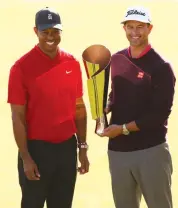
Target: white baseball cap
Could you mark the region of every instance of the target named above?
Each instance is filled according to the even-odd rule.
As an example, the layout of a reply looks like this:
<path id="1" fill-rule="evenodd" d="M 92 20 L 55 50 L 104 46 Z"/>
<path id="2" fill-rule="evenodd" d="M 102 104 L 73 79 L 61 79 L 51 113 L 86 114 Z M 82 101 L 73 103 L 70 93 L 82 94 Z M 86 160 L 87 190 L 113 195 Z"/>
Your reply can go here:
<path id="1" fill-rule="evenodd" d="M 150 15 L 148 9 L 144 8 L 145 7 L 136 6 L 134 7 L 129 7 L 126 11 L 126 13 L 124 18 L 122 22 L 120 23 L 122 24 L 126 22 L 127 21 L 128 21 L 132 20 L 141 22 L 146 23 L 151 23 Z"/>

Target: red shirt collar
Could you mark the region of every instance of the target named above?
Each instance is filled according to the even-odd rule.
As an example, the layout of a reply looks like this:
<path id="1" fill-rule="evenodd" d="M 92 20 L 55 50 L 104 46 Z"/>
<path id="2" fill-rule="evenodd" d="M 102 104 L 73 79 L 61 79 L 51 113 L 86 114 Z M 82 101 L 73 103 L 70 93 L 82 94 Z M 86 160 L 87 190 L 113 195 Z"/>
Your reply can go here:
<path id="1" fill-rule="evenodd" d="M 45 58 L 51 62 L 53 62 L 59 59 L 60 59 L 61 52 L 59 48 L 58 47 L 58 51 L 55 57 L 52 59 L 48 56 L 39 48 L 38 43 L 36 46 L 35 44 L 35 49 Z"/>
<path id="2" fill-rule="evenodd" d="M 140 58 L 149 52 L 151 48 L 151 47 L 150 43 L 141 53 L 137 58 L 137 59 Z M 130 56 L 131 58 L 130 46 L 127 51 L 128 51 L 129 58 Z"/>

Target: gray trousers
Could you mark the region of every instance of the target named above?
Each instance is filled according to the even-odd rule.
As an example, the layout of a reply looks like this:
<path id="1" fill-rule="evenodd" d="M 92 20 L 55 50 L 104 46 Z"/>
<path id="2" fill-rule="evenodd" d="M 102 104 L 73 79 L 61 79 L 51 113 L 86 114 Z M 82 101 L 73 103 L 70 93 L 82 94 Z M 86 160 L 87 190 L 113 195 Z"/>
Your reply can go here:
<path id="1" fill-rule="evenodd" d="M 109 164 L 111 176 L 113 196 L 116 208 L 139 208 L 140 206 L 141 195 L 143 194 L 145 200 L 147 204 L 148 208 L 172 208 L 171 180 L 172 171 L 172 161 L 167 142 L 162 144 L 148 149 L 130 152 L 122 152 L 108 151 L 109 160 Z"/>

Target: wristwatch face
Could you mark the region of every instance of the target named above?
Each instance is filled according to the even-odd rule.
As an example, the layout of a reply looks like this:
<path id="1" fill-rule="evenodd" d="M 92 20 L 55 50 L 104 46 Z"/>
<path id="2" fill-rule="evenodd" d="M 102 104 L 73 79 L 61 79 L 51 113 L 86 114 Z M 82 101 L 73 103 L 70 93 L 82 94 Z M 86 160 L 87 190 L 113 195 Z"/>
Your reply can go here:
<path id="1" fill-rule="evenodd" d="M 129 132 L 126 128 L 124 131 L 123 129 L 123 134 L 126 135 L 130 134 L 129 133 Z"/>
<path id="2" fill-rule="evenodd" d="M 129 132 L 125 126 L 124 124 L 123 129 L 123 134 L 125 135 L 129 135 L 130 132 Z"/>
<path id="3" fill-rule="evenodd" d="M 80 148 L 87 149 L 88 149 L 88 145 L 86 144 L 82 144 L 80 147 Z"/>
<path id="4" fill-rule="evenodd" d="M 88 151 L 88 146 L 89 148 L 88 144 L 79 144 L 78 147 L 80 149 L 87 149 Z"/>

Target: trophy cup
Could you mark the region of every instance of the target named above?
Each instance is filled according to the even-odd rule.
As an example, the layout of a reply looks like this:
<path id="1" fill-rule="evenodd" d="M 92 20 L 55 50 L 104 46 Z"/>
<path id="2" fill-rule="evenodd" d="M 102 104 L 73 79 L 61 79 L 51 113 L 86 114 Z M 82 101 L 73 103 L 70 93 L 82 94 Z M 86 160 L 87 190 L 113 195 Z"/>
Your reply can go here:
<path id="1" fill-rule="evenodd" d="M 91 45 L 91 46 L 85 49 L 82 55 L 83 61 L 85 68 L 87 76 L 87 86 L 89 99 L 92 118 L 94 120 L 96 120 L 96 124 L 95 131 L 96 134 L 100 135 L 102 134 L 104 130 L 108 125 L 107 117 L 104 111 L 104 110 L 106 106 L 108 93 L 108 88 L 110 69 L 111 52 L 104 46 L 102 45 Z"/>

